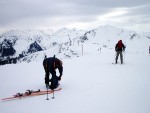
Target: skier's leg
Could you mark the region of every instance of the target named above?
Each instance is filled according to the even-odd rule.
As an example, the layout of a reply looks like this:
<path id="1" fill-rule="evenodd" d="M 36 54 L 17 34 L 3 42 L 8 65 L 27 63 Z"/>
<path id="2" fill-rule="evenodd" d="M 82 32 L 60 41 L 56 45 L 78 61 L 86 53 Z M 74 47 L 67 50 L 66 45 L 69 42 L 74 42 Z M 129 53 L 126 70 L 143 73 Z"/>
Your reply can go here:
<path id="1" fill-rule="evenodd" d="M 48 71 L 45 75 L 45 83 L 46 87 L 49 87 L 49 73 Z"/>
<path id="2" fill-rule="evenodd" d="M 121 65 L 123 62 L 123 56 L 122 51 L 120 51 L 120 55 Z"/>
<path id="3" fill-rule="evenodd" d="M 116 57 L 116 64 L 118 59 L 119 53 L 119 52 L 117 50 Z"/>
<path id="4" fill-rule="evenodd" d="M 43 66 L 45 71 L 45 84 L 47 88 L 49 85 L 49 72 L 48 67 L 46 62 L 43 62 Z"/>

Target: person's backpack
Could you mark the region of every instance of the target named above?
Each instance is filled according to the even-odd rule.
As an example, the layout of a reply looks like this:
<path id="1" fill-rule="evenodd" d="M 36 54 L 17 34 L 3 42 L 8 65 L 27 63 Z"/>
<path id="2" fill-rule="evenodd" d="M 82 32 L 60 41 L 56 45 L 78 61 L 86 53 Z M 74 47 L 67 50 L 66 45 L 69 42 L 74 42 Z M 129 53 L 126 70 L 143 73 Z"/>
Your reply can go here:
<path id="1" fill-rule="evenodd" d="M 53 77 L 51 80 L 50 89 L 52 89 L 52 90 L 58 87 L 59 85 L 59 80 L 57 76 Z"/>
<path id="2" fill-rule="evenodd" d="M 122 49 L 123 45 L 122 40 L 119 40 L 117 45 L 118 49 Z"/>
<path id="3" fill-rule="evenodd" d="M 122 49 L 123 45 L 122 43 L 118 43 L 118 49 Z"/>

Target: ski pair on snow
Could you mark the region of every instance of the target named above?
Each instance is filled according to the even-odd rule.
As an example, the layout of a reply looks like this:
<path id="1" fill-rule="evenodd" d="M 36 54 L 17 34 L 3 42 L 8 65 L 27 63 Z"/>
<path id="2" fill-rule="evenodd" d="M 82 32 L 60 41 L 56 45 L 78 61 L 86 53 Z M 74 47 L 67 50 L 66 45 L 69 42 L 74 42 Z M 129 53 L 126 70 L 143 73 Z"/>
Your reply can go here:
<path id="1" fill-rule="evenodd" d="M 59 91 L 63 88 L 58 88 L 60 89 L 48 90 L 40 91 L 40 89 L 36 91 L 30 90 L 28 90 L 24 93 L 18 93 L 15 95 L 14 95 L 11 97 L 0 99 L 2 100 L 6 100 L 19 99 L 26 97 L 38 96 L 41 95 L 50 94 L 54 92 L 55 91 Z"/>

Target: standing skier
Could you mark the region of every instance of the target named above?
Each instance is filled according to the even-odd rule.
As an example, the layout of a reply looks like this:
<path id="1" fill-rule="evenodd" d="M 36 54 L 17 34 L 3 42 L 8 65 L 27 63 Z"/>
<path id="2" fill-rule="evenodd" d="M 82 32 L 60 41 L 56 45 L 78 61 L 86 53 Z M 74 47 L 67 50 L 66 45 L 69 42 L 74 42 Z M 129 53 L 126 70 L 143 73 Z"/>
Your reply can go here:
<path id="1" fill-rule="evenodd" d="M 122 44 L 122 40 L 119 40 L 115 47 L 116 53 L 116 60 L 115 58 L 116 62 L 114 63 L 117 63 L 118 57 L 120 54 L 121 63 L 122 65 L 123 61 L 123 56 L 122 51 L 125 51 L 125 47 L 123 43 Z"/>
<path id="2" fill-rule="evenodd" d="M 57 58 L 56 59 L 54 54 L 54 57 L 45 58 L 43 62 L 43 66 L 45 71 L 45 82 L 47 89 L 49 87 L 50 89 L 54 89 L 58 87 L 59 85 L 58 81 L 60 81 L 62 76 L 63 70 L 62 61 Z M 56 74 L 56 70 L 58 67 L 59 73 L 61 75 L 57 76 Z M 51 78 L 52 79 L 49 79 L 50 73 L 52 75 Z M 49 85 L 49 81 L 51 84 Z"/>

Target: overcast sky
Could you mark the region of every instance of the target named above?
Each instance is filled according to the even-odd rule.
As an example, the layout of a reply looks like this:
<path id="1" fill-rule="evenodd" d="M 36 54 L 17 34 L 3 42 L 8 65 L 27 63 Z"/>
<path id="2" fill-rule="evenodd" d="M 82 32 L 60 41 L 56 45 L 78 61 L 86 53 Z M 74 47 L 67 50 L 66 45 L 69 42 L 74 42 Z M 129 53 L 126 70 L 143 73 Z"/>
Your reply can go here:
<path id="1" fill-rule="evenodd" d="M 107 24 L 108 25 L 112 25 L 118 27 L 126 28 L 137 31 L 149 31 L 150 33 L 150 0 L 0 0 L 0 32 L 2 32 L 13 29 L 55 29 L 55 30 L 59 29 L 63 27 L 74 28 L 84 29 L 88 29 L 96 27 Z"/>

